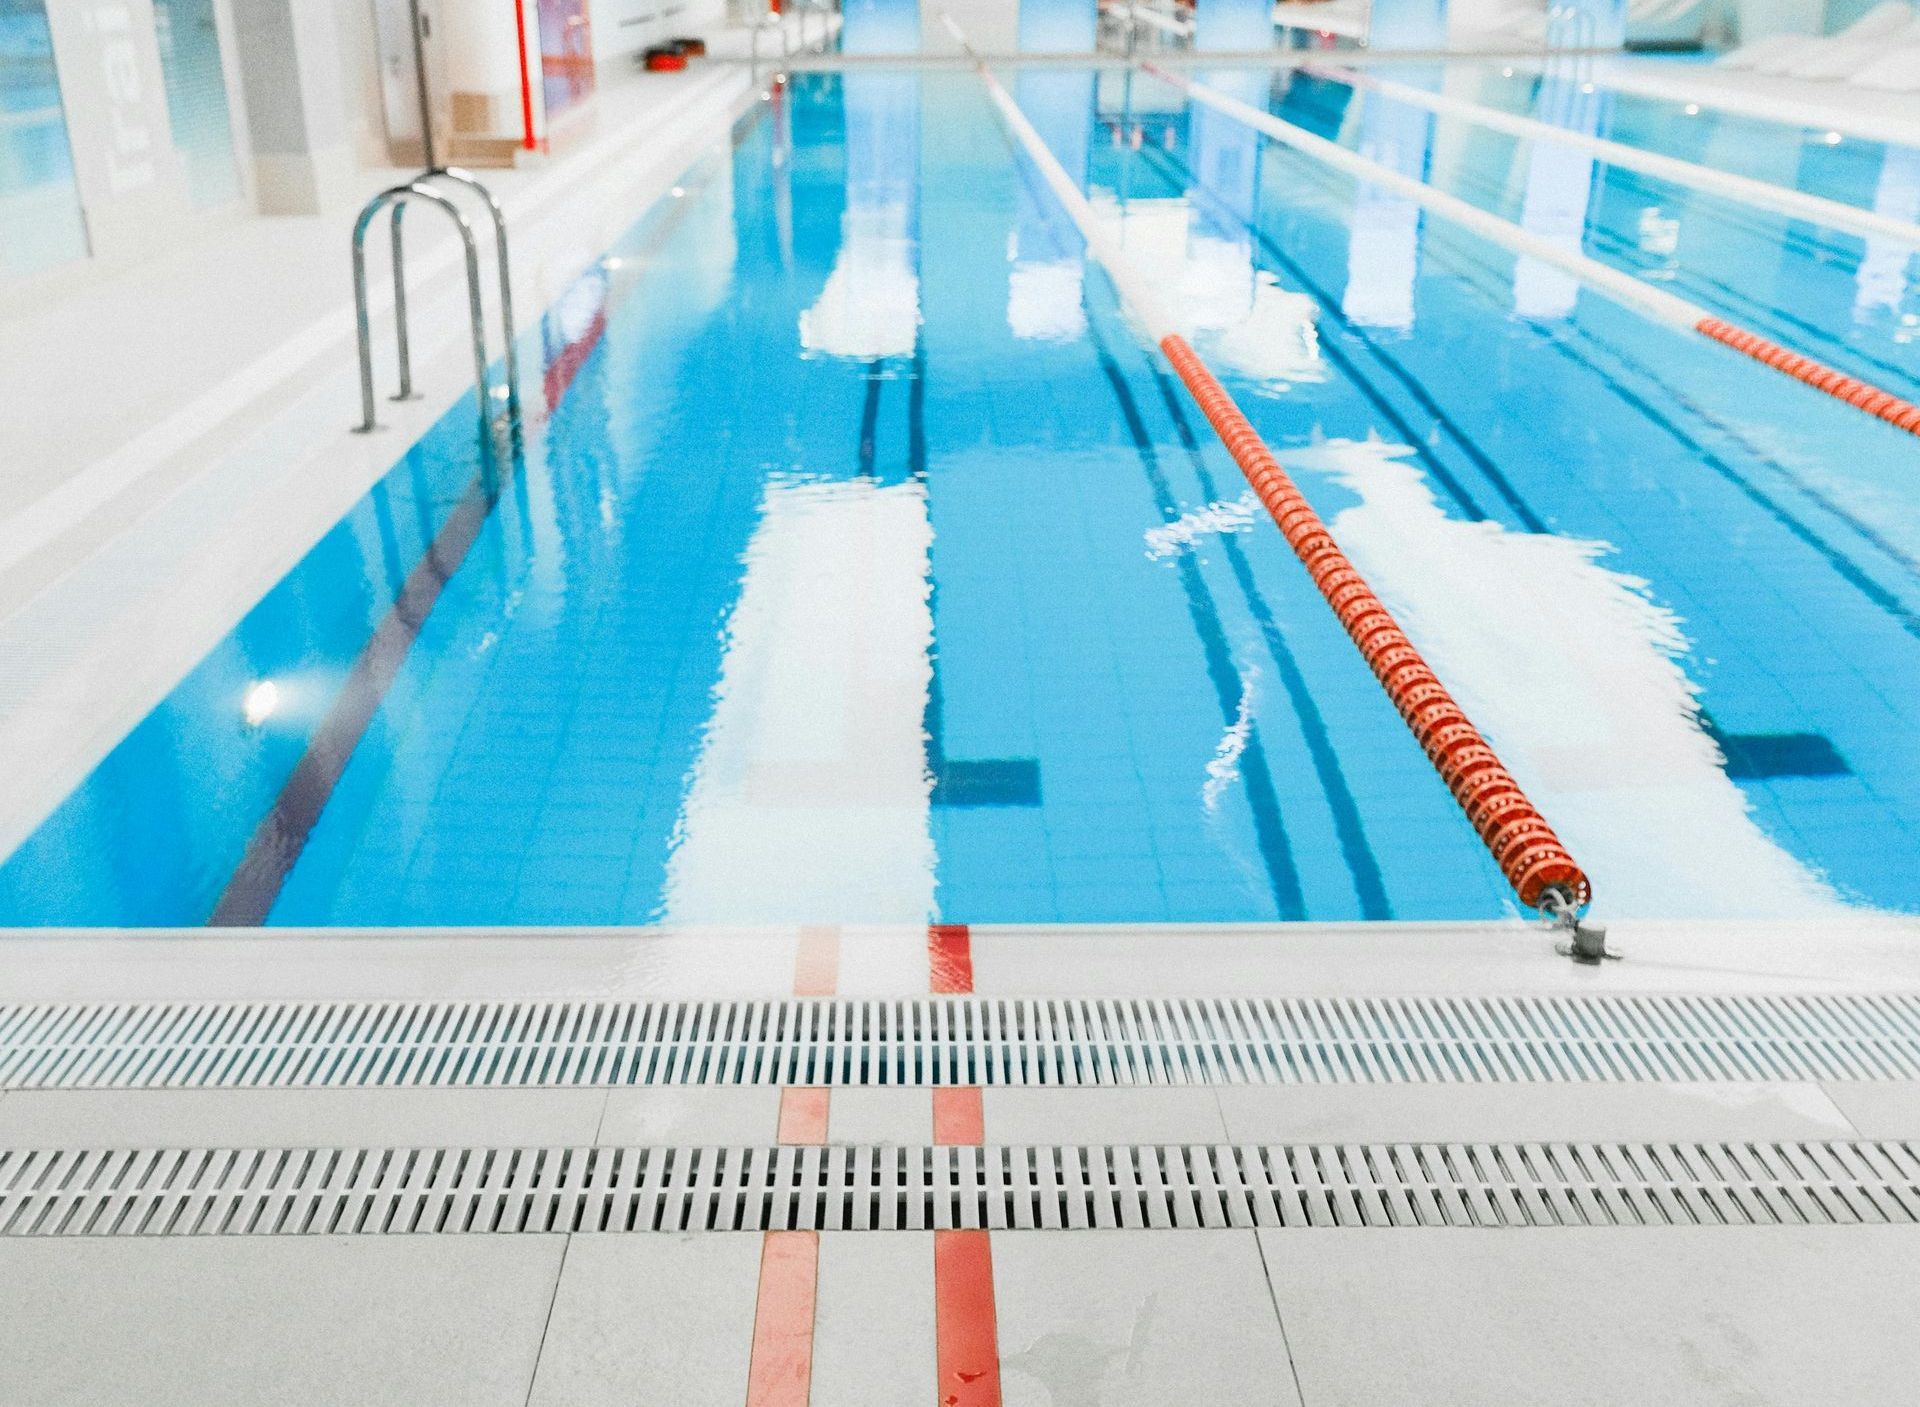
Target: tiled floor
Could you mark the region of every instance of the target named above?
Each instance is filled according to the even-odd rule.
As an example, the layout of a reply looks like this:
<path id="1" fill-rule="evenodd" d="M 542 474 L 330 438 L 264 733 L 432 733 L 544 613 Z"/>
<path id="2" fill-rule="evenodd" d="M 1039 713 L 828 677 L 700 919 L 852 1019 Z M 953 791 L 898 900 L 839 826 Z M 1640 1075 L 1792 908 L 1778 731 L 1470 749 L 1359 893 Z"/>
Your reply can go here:
<path id="1" fill-rule="evenodd" d="M 1336 1404 L 1907 1404 L 1920 1362 L 1907 1322 L 1920 1285 L 1920 1225 L 1619 1227 L 791 1232 L 57 1236 L 0 1235 L 0 1401 L 42 1404 L 712 1404 L 734 1407 L 1084 1407 L 1171 1403 Z M 1782 990 L 1796 951 L 1798 989 L 1913 990 L 1920 982 L 1911 923 L 1798 936 L 1747 927 L 1624 930 L 1638 958 L 1597 971 L 1571 968 L 1521 928 L 986 931 L 961 935 L 878 930 L 842 935 L 838 964 L 820 961 L 832 931 L 394 938 L 23 942 L 0 984 L 0 1000 L 101 999 L 162 971 L 175 991 L 260 996 L 704 990 L 783 995 L 796 986 L 912 996 L 935 982 L 1008 995 L 1046 978 L 1108 995 L 1156 987 L 1281 995 L 1307 985 L 1353 995 L 1428 982 L 1502 993 L 1608 991 L 1658 1003 L 1667 992 Z M 1907 1081 L 1359 1084 L 993 1089 L 982 1092 L 980 1137 L 992 1145 L 1721 1140 L 1762 1146 L 1799 1140 L 1920 1139 L 1920 1097 Z M 779 1088 L 675 1085 L 608 1088 L 9 1090 L 0 1094 L 0 1153 L 36 1147 L 763 1147 L 774 1135 L 913 1151 L 969 1135 L 926 1087 L 835 1087 L 821 1128 L 784 1118 Z M 940 1236 L 969 1237 L 991 1268 L 964 1305 L 938 1269 Z M 815 1267 L 797 1299 L 767 1287 L 775 1236 Z M 953 1335 L 985 1325 L 999 1370 L 955 1372 Z"/>
<path id="2" fill-rule="evenodd" d="M 1174 1401 L 1335 1405 L 1533 1403 L 1906 1404 L 1920 1359 L 1906 1322 L 1920 1283 L 1920 1236 L 1911 1227 L 1580 1231 L 1013 1232 L 992 1237 L 1004 1403 L 1021 1407 L 1149 1406 Z M 0 1303 L 10 1327 L 0 1354 L 9 1401 L 55 1404 L 159 1403 L 744 1404 L 760 1236 L 729 1234 L 635 1236 L 7 1241 L 0 1244 Z M 822 1235 L 811 1401 L 832 1406 L 936 1402 L 931 1233 Z"/>

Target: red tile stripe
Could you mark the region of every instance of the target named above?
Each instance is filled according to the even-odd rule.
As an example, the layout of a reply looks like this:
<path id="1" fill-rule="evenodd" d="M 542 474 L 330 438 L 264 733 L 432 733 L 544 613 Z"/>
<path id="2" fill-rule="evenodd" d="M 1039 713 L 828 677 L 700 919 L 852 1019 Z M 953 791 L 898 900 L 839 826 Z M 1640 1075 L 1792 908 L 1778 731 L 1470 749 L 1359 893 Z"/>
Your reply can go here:
<path id="1" fill-rule="evenodd" d="M 821 1145 L 827 1142 L 830 1089 L 823 1087 L 792 1087 L 781 1090 L 777 1141 L 784 1145 Z"/>
<path id="2" fill-rule="evenodd" d="M 747 1407 L 809 1407 L 819 1251 L 818 1233 L 811 1231 L 767 1232 L 764 1239 L 746 1402 Z"/>
<path id="3" fill-rule="evenodd" d="M 1003 1407 L 990 1238 L 985 1230 L 942 1230 L 934 1233 L 937 1381 L 937 1407 Z M 973 992 L 974 978 L 969 928 L 962 925 L 934 925 L 928 931 L 930 987 L 934 994 L 967 994 Z M 934 1143 L 979 1145 L 985 1141 L 982 1093 L 978 1087 L 940 1087 L 931 1091 Z"/>
<path id="4" fill-rule="evenodd" d="M 936 1230 L 934 1242 L 937 1358 L 937 1401 L 941 1407 L 1002 1407 L 996 1314 L 989 1233 L 982 1230 Z"/>
<path id="5" fill-rule="evenodd" d="M 837 989 L 840 949 L 840 929 L 836 926 L 810 925 L 800 928 L 795 967 L 794 996 L 832 996 Z"/>
<path id="6" fill-rule="evenodd" d="M 819 1237 L 812 1230 L 764 1233 L 745 1407 L 809 1407 L 818 1285 Z M 837 926 L 809 926 L 801 928 L 796 953 L 793 986 L 795 996 L 831 996 L 838 985 L 840 930 Z M 781 1144 L 824 1144 L 827 1138 L 831 1095 L 826 1087 L 783 1088 L 780 1095 L 777 1136 Z"/>
<path id="7" fill-rule="evenodd" d="M 969 928 L 964 925 L 933 925 L 928 932 L 928 950 L 930 973 L 930 991 L 935 994 L 971 994 L 974 988 L 973 964 Z"/>
<path id="8" fill-rule="evenodd" d="M 984 1143 L 984 1121 L 982 1091 L 977 1087 L 939 1087 L 932 1090 L 932 1110 L 933 1142 L 940 1146 L 978 1146 Z"/>

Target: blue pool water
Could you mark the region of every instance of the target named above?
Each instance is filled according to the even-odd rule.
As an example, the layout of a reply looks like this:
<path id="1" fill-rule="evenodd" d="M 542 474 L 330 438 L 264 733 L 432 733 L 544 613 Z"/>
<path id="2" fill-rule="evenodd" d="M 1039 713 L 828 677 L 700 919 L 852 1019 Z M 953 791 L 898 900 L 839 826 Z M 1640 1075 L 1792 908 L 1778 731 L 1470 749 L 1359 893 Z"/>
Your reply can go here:
<path id="1" fill-rule="evenodd" d="M 1331 615 L 1029 167 L 1015 157 L 971 75 L 870 72 L 796 77 L 546 313 L 527 357 L 543 370 L 522 452 L 502 478 L 482 474 L 470 400 L 444 419 L 2 866 L 0 920 L 13 923 L 546 924 L 671 921 L 1152 921 L 1480 917 L 1512 912 L 1508 890 Z M 1920 443 L 1698 339 L 1665 331 L 1151 85 L 1110 74 L 1020 72 L 1015 95 L 1139 264 L 1186 309 L 1195 342 L 1591 873 L 1605 915 L 1810 915 L 1863 907 L 1920 910 L 1920 581 Z M 1607 173 L 1588 188 L 1586 247 L 1685 292 L 1900 390 L 1916 365 L 1893 320 L 1858 318 L 1860 242 L 1663 195 L 1673 269 L 1639 267 L 1640 194 Z M 1338 84 L 1236 73 L 1218 81 L 1512 216 L 1525 208 L 1527 151 L 1354 101 Z M 250 724 L 245 705 L 267 681 L 278 707 Z M 1777 127 L 1755 138 L 1806 151 L 1803 134 Z"/>

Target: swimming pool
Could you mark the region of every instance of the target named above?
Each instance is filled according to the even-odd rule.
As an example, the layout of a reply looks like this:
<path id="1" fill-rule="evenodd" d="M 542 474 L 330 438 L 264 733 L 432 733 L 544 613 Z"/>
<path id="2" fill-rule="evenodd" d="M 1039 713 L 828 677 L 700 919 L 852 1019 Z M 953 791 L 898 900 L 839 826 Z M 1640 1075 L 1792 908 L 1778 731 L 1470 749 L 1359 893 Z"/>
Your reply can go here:
<path id="1" fill-rule="evenodd" d="M 469 402 L 458 404 L 0 868 L 0 923 L 554 924 L 792 921 L 1068 922 L 1480 917 L 1512 912 L 1506 885 L 1312 585 L 965 73 L 796 74 L 547 312 L 528 342 L 543 402 L 511 467 L 483 470 Z M 1180 301 L 1198 346 L 1592 876 L 1606 916 L 1811 915 L 1862 907 L 1920 910 L 1920 707 L 1903 686 L 1920 663 L 1920 444 L 1722 349 L 1666 330 L 1152 84 L 1116 73 L 1019 71 L 1015 96 L 1137 262 Z M 1608 172 L 1586 208 L 1586 248 L 1749 322 L 1909 396 L 1918 362 L 1900 332 L 1910 264 L 1886 316 L 1857 317 L 1861 242 L 1697 201 L 1668 201 L 1643 225 L 1646 193 Z M 1317 79 L 1240 71 L 1214 80 L 1508 215 L 1524 211 L 1528 155 Z M 1807 134 L 1777 127 L 1755 139 L 1807 152 Z"/>

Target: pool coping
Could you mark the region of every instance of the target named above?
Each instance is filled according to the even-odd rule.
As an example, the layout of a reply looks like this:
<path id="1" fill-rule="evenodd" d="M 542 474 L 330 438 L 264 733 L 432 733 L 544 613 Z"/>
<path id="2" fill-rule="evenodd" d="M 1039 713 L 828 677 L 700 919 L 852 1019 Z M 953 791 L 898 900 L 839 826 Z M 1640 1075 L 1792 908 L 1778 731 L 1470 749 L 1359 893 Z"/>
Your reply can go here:
<path id="1" fill-rule="evenodd" d="M 1554 935 L 1537 922 L 1505 921 L 1216 924 L 970 925 L 975 995 L 1031 997 L 1305 995 L 1739 994 L 1920 992 L 1920 917 L 1867 914 L 1818 921 L 1632 920 L 1613 924 L 1611 938 L 1626 958 L 1596 967 L 1576 964 L 1554 952 Z M 97 1001 L 680 997 L 717 1000 L 790 997 L 804 926 L 791 927 L 210 929 L 0 929 L 0 1002 Z M 839 927 L 841 997 L 923 996 L 927 990 L 928 931 L 924 926 Z"/>

